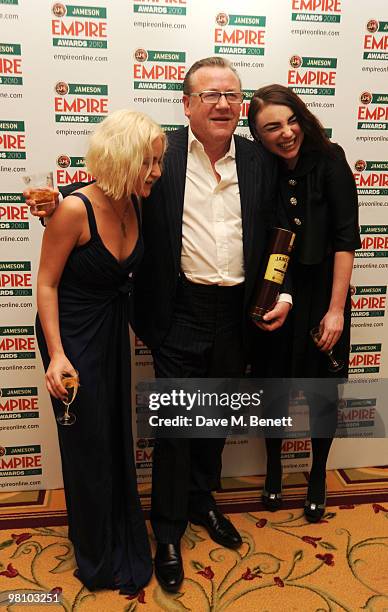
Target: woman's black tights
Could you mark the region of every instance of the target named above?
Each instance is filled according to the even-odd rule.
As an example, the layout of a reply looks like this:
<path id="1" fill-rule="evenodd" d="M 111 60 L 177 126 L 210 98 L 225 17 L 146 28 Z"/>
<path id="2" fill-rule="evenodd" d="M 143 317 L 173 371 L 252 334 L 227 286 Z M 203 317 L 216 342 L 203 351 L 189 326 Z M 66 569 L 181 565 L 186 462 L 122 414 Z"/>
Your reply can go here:
<path id="1" fill-rule="evenodd" d="M 312 463 L 309 481 L 307 499 L 311 502 L 319 504 L 323 504 L 325 499 L 326 465 L 329 452 L 332 444 L 333 438 L 311 438 L 312 450 Z M 281 480 L 282 476 L 281 457 L 281 451 L 282 439 L 278 438 L 265 438 L 267 454 L 267 474 L 265 484 L 265 489 L 270 493 L 277 493 L 281 491 Z"/>

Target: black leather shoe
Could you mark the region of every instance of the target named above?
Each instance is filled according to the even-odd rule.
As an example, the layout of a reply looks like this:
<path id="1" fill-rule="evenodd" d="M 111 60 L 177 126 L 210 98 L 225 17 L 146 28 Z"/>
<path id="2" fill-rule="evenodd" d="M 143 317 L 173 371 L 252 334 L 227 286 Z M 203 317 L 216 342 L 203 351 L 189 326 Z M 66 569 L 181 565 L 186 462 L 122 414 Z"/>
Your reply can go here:
<path id="1" fill-rule="evenodd" d="M 317 503 L 311 500 L 309 490 L 307 494 L 308 496 L 305 501 L 304 508 L 304 514 L 307 521 L 311 523 L 316 523 L 320 521 L 323 517 L 325 513 L 326 507 L 326 500 L 327 496 L 326 483 L 325 484 L 325 494 L 324 498 L 323 503 Z"/>
<path id="2" fill-rule="evenodd" d="M 184 578 L 182 559 L 180 549 L 180 544 L 167 544 L 159 543 L 158 542 L 154 561 L 155 569 L 155 575 L 161 587 L 166 591 L 173 593 L 177 592 Z"/>
<path id="3" fill-rule="evenodd" d="M 325 513 L 326 505 L 326 501 L 322 504 L 317 504 L 306 499 L 304 507 L 304 514 L 307 521 L 311 523 L 316 523 L 321 520 Z"/>
<path id="4" fill-rule="evenodd" d="M 262 492 L 262 502 L 265 508 L 270 511 L 274 512 L 278 510 L 282 507 L 282 493 L 280 492 L 277 493 L 269 492 L 265 487 Z"/>
<path id="5" fill-rule="evenodd" d="M 230 521 L 217 509 L 213 509 L 204 514 L 191 515 L 190 520 L 193 523 L 205 527 L 209 534 L 212 540 L 221 545 L 228 548 L 235 549 L 241 546 L 242 540 L 238 532 Z"/>

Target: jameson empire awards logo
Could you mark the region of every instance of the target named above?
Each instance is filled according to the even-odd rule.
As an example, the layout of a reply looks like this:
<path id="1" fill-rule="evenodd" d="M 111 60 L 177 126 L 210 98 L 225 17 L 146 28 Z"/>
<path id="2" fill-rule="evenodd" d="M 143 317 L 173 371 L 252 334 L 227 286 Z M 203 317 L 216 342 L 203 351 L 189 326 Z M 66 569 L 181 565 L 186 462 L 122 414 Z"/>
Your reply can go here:
<path id="1" fill-rule="evenodd" d="M 372 93 L 368 91 L 363 91 L 360 96 L 360 103 L 358 107 L 358 117 L 357 130 L 388 130 L 388 93 Z"/>
<path id="2" fill-rule="evenodd" d="M 58 123 L 99 123 L 104 119 L 108 112 L 108 106 L 109 102 L 107 85 L 77 84 L 67 83 L 63 81 L 56 82 L 54 90 L 56 94 L 54 101 L 55 121 Z"/>
<path id="3" fill-rule="evenodd" d="M 228 14 L 224 12 L 220 12 L 215 16 L 216 26 L 214 32 L 214 53 L 226 55 L 258 55 L 263 56 L 265 51 L 265 36 L 266 16 L 260 16 Z"/>
<path id="4" fill-rule="evenodd" d="M 0 296 L 7 296 L 11 297 L 22 296 L 32 296 L 32 285 L 31 262 L 27 261 L 18 261 L 16 262 L 0 262 Z"/>
<path id="5" fill-rule="evenodd" d="M 135 13 L 178 16 L 186 16 L 186 10 L 187 0 L 134 0 L 133 9 Z"/>
<path id="6" fill-rule="evenodd" d="M 136 466 L 137 469 L 146 469 L 152 467 L 152 459 L 154 443 L 153 439 L 138 438 L 136 444 L 135 456 Z"/>
<path id="7" fill-rule="evenodd" d="M 351 286 L 351 313 L 352 317 L 383 317 L 385 316 L 387 285 L 381 286 Z"/>
<path id="8" fill-rule="evenodd" d="M 349 366 L 349 374 L 375 374 L 379 373 L 381 364 L 381 355 L 382 343 L 377 343 L 375 344 L 353 344 L 350 349 Z"/>
<path id="9" fill-rule="evenodd" d="M 42 475 L 42 464 L 41 445 L 33 445 L 31 446 L 20 446 L 0 447 L 0 477 L 12 477 L 21 476 Z"/>
<path id="10" fill-rule="evenodd" d="M 0 85 L 23 85 L 22 69 L 21 46 L 20 44 L 0 43 Z"/>
<path id="11" fill-rule="evenodd" d="M 25 130 L 25 126 L 24 121 L 0 120 L 0 159 L 19 160 L 26 159 Z"/>
<path id="12" fill-rule="evenodd" d="M 388 21 L 379 21 L 376 19 L 370 19 L 365 26 L 368 33 L 364 36 L 364 43 L 363 60 L 388 60 Z"/>
<path id="13" fill-rule="evenodd" d="M 37 387 L 17 387 L 15 388 L 0 388 L 0 420 L 28 419 L 39 417 L 38 392 Z"/>
<path id="14" fill-rule="evenodd" d="M 79 157 L 71 156 L 61 153 L 56 159 L 57 170 L 56 171 L 56 180 L 58 185 L 66 185 L 78 182 L 88 182 L 92 181 L 94 177 L 90 173 L 86 171 L 84 157 Z"/>
<path id="15" fill-rule="evenodd" d="M 347 431 L 351 430 L 369 429 L 375 427 L 376 411 L 376 406 L 377 402 L 376 398 L 364 398 L 360 399 L 344 399 L 340 400 L 340 409 L 338 412 L 338 429 Z M 352 437 L 358 437 L 360 434 L 363 437 L 367 437 L 367 432 L 352 431 Z M 371 430 L 370 434 L 372 437 L 373 433 Z"/>
<path id="16" fill-rule="evenodd" d="M 4 327 L 4 326 L 0 328 L 0 360 L 7 359 L 35 359 L 35 345 L 34 326 L 14 326 Z"/>
<path id="17" fill-rule="evenodd" d="M 156 51 L 137 48 L 134 53 L 133 77 L 135 90 L 142 90 L 146 89 L 151 90 L 180 91 L 182 90 L 186 67 L 186 53 L 181 51 Z"/>
<path id="18" fill-rule="evenodd" d="M 388 225 L 380 225 L 374 226 L 362 225 L 360 226 L 361 244 L 361 249 L 356 251 L 355 252 L 355 258 L 384 258 L 388 257 Z"/>
<path id="19" fill-rule="evenodd" d="M 19 193 L 0 193 L 0 230 L 29 230 L 29 208 L 25 203 L 24 197 Z"/>
<path id="20" fill-rule="evenodd" d="M 51 29 L 53 46 L 58 47 L 83 48 L 106 49 L 108 45 L 107 36 L 107 9 L 104 7 L 97 7 L 70 5 L 67 5 L 57 2 L 52 5 L 52 13 L 54 17 L 51 22 Z"/>
<path id="21" fill-rule="evenodd" d="M 293 55 L 289 61 L 291 67 L 288 71 L 288 85 L 296 94 L 305 95 L 314 95 L 335 96 L 335 91 L 337 70 L 337 58 L 307 57 L 302 57 L 298 55 Z"/>
<path id="22" fill-rule="evenodd" d="M 388 196 L 388 161 L 366 161 L 361 159 L 356 161 L 354 167 L 355 169 L 354 176 L 359 195 L 363 195 Z"/>
<path id="23" fill-rule="evenodd" d="M 306 460 L 309 458 L 311 450 L 311 442 L 309 439 L 287 440 L 287 439 L 283 441 L 281 449 L 282 455 L 282 459 L 302 459 Z"/>
<path id="24" fill-rule="evenodd" d="M 243 91 L 244 97 L 241 106 L 240 119 L 239 117 L 238 127 L 248 128 L 248 121 L 247 119 L 250 103 L 254 93 L 254 90 L 248 90 L 244 89 Z"/>
<path id="25" fill-rule="evenodd" d="M 323 23 L 340 23 L 341 19 L 341 0 L 291 0 L 292 11 L 292 21 Z"/>
<path id="26" fill-rule="evenodd" d="M 135 339 L 135 356 L 139 357 L 150 356 L 151 352 L 149 348 L 136 336 Z"/>

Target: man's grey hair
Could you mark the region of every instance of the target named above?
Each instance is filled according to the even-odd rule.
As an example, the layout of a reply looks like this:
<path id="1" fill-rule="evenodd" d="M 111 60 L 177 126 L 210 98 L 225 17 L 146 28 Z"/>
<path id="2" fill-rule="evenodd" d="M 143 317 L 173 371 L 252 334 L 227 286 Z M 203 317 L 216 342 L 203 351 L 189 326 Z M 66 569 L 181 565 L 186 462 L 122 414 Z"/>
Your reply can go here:
<path id="1" fill-rule="evenodd" d="M 192 91 L 191 82 L 193 74 L 201 68 L 206 67 L 217 67 L 230 69 L 234 73 L 238 80 L 240 85 L 240 90 L 242 86 L 240 77 L 236 70 L 233 66 L 230 61 L 221 57 L 213 56 L 196 61 L 189 69 L 185 76 L 183 83 L 183 93 L 188 96 Z"/>

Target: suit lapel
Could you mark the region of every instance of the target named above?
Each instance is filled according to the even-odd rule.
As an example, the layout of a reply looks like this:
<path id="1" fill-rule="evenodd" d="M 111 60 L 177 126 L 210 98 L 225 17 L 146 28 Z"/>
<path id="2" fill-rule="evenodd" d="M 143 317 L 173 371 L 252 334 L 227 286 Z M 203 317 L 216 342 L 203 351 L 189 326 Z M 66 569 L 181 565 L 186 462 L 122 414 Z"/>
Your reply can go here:
<path id="1" fill-rule="evenodd" d="M 169 148 L 166 157 L 163 178 L 164 205 L 173 257 L 176 268 L 179 269 L 182 243 L 182 221 L 185 189 L 187 161 L 188 129 L 184 128 L 168 135 Z"/>
<path id="2" fill-rule="evenodd" d="M 236 164 L 240 194 L 242 221 L 244 258 L 245 268 L 247 269 L 254 243 L 254 239 L 257 228 L 257 213 L 259 208 L 258 195 L 258 181 L 259 166 L 250 147 L 238 138 L 235 138 L 236 150 Z"/>

